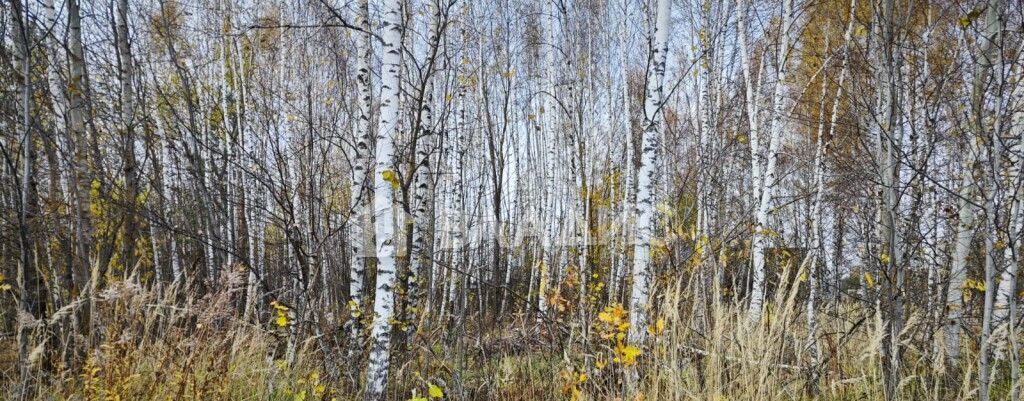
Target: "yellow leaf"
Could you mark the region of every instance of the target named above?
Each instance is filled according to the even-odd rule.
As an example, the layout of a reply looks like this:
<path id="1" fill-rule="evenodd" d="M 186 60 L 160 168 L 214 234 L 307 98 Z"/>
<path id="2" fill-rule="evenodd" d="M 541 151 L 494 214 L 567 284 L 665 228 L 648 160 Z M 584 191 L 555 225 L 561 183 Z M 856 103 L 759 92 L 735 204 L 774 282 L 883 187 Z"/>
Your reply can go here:
<path id="1" fill-rule="evenodd" d="M 968 28 L 972 23 L 976 19 L 980 16 L 982 12 L 981 9 L 974 9 L 964 16 L 959 19 L 958 24 L 963 28 Z"/>
<path id="2" fill-rule="evenodd" d="M 665 328 L 665 323 L 664 319 L 658 319 L 655 324 L 647 328 L 648 333 L 654 336 L 659 335 L 664 332 Z"/>
<path id="3" fill-rule="evenodd" d="M 277 318 L 275 322 L 278 327 L 283 327 L 281 328 L 288 326 L 288 320 L 286 315 L 282 313 L 279 313 Z"/>
<path id="4" fill-rule="evenodd" d="M 432 383 L 431 382 L 428 386 L 428 394 L 430 398 L 441 398 L 445 395 L 444 394 L 441 388 Z"/>
<path id="5" fill-rule="evenodd" d="M 642 351 L 637 347 L 632 345 L 624 346 L 622 343 L 617 344 L 615 352 L 617 356 L 615 361 L 627 366 L 635 365 L 637 356 L 641 355 Z"/>
<path id="6" fill-rule="evenodd" d="M 874 286 L 874 280 L 869 272 L 866 272 L 864 273 L 865 279 L 869 288 L 873 288 Z"/>
<path id="7" fill-rule="evenodd" d="M 398 189 L 400 185 L 397 175 L 393 170 L 387 169 L 382 172 L 382 176 L 383 180 L 391 184 L 392 189 Z"/>

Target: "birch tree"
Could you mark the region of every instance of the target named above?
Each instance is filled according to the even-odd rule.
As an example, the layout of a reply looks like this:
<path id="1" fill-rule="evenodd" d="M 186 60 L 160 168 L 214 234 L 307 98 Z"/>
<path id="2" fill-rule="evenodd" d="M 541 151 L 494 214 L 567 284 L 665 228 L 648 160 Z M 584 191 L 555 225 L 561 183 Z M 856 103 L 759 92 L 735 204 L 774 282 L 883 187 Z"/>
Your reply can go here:
<path id="1" fill-rule="evenodd" d="M 385 3 L 381 37 L 382 43 L 381 106 L 376 145 L 376 160 L 374 172 L 374 208 L 377 266 L 369 363 L 367 367 L 365 400 L 384 400 L 390 366 L 391 320 L 394 315 L 394 290 L 396 282 L 395 252 L 398 240 L 395 236 L 393 202 L 398 183 L 397 173 L 394 169 L 394 142 L 398 136 L 399 93 L 403 23 L 402 12 L 404 3 L 400 0 L 390 0 Z"/>
<path id="2" fill-rule="evenodd" d="M 43 310 L 39 292 L 41 290 L 32 256 L 32 243 L 29 224 L 36 211 L 30 211 L 34 154 L 32 132 L 33 121 L 32 112 L 33 104 L 32 95 L 31 54 L 32 48 L 28 8 L 18 0 L 12 0 L 10 4 L 14 23 L 16 60 L 20 69 L 19 85 L 20 99 L 18 110 L 21 117 L 22 142 L 20 156 L 20 174 L 18 223 L 19 255 L 17 274 L 17 283 L 19 291 L 19 302 L 18 311 L 33 320 Z M 28 399 L 34 391 L 29 347 L 34 337 L 33 330 L 24 318 L 19 320 L 17 331 L 17 347 L 19 376 L 22 383 L 18 390 L 19 399 Z"/>
<path id="3" fill-rule="evenodd" d="M 898 232 L 899 207 L 898 182 L 899 161 L 897 153 L 901 146 L 901 140 L 897 125 L 899 121 L 897 75 L 902 61 L 896 51 L 896 26 L 894 2 L 890 0 L 883 0 L 875 10 L 877 29 L 872 38 L 875 42 L 874 66 L 878 70 L 875 115 L 876 123 L 871 126 L 874 145 L 874 162 L 878 167 L 878 216 L 877 237 L 880 242 L 878 260 L 879 270 L 887 279 L 881 290 L 882 313 L 885 329 L 882 347 L 882 366 L 886 400 L 897 399 L 897 386 L 901 379 L 901 354 L 899 337 L 903 329 L 903 302 L 901 294 L 904 278 L 901 236 Z"/>
<path id="4" fill-rule="evenodd" d="M 370 227 L 370 216 L 366 209 L 372 202 L 375 192 L 371 192 L 368 184 L 367 170 L 375 157 L 370 151 L 371 92 L 370 67 L 372 52 L 370 44 L 369 6 L 367 0 L 360 0 L 357 5 L 357 23 L 363 32 L 356 32 L 356 74 L 357 116 L 355 122 L 356 136 L 352 169 L 352 181 L 350 201 L 351 212 L 348 224 L 348 233 L 350 246 L 349 309 L 350 313 L 349 328 L 351 345 L 349 354 L 351 358 L 362 348 L 363 340 L 362 312 L 364 308 L 364 283 L 367 249 L 370 237 L 363 229 Z"/>
<path id="5" fill-rule="evenodd" d="M 998 172 L 1002 163 L 1000 129 L 1001 118 L 996 116 L 994 126 L 991 130 L 990 138 L 986 138 L 985 117 L 986 93 L 991 72 L 994 66 L 998 66 L 997 78 L 1002 79 L 1001 37 L 1002 27 L 1000 14 L 1002 5 L 1000 0 L 990 0 L 986 5 L 984 28 L 980 40 L 979 56 L 974 78 L 971 102 L 973 133 L 976 139 L 989 142 L 988 157 L 989 176 L 984 208 L 987 232 L 985 239 L 985 288 L 997 288 L 996 278 L 1000 251 L 994 246 L 999 239 L 998 195 L 1001 178 Z M 994 322 L 996 291 L 988 290 L 985 295 L 978 364 L 979 374 L 979 399 L 986 401 L 990 398 L 990 345 Z M 996 108 L 1002 108 L 1001 96 L 997 92 Z M 1001 84 L 995 90 L 1002 91 Z"/>
<path id="6" fill-rule="evenodd" d="M 649 66 L 645 95 L 641 161 L 638 173 L 636 200 L 636 240 L 633 251 L 633 278 L 630 299 L 630 312 L 629 343 L 641 344 L 645 341 L 650 309 L 649 298 L 651 289 L 653 272 L 651 250 L 655 229 L 654 193 L 657 180 L 657 169 L 659 143 L 662 127 L 661 115 L 664 107 L 664 79 L 667 59 L 669 26 L 671 9 L 669 0 L 658 0 L 655 18 L 655 25 L 649 40 Z"/>

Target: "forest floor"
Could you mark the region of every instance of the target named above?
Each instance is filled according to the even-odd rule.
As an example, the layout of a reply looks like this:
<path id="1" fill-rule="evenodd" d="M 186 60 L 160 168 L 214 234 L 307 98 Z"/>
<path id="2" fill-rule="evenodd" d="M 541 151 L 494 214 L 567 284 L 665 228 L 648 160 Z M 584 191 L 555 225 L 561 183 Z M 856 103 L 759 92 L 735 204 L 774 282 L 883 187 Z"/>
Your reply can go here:
<path id="1" fill-rule="evenodd" d="M 697 331 L 687 308 L 667 308 L 685 302 L 668 290 L 657 322 L 650 327 L 651 343 L 643 349 L 623 344 L 625 311 L 615 305 L 597 309 L 587 316 L 565 310 L 560 319 L 542 323 L 522 315 L 480 325 L 473 319 L 424 327 L 410 343 L 397 335 L 387 398 L 395 400 L 463 399 L 468 400 L 751 400 L 883 400 L 880 361 L 881 322 L 871 310 L 860 305 L 830 306 L 819 313 L 818 363 L 811 363 L 803 315 L 791 296 L 776 295 L 763 321 L 751 324 L 743 307 L 722 302 L 707 312 L 709 327 Z M 125 292 L 103 304 L 107 336 L 92 350 L 76 358 L 85 362 L 64 365 L 60 362 L 68 357 L 59 350 L 46 350 L 36 363 L 32 400 L 358 400 L 357 379 L 366 360 L 348 358 L 345 345 L 327 338 L 344 338 L 342 328 L 288 341 L 288 332 L 275 325 L 270 315 L 259 325 L 234 317 L 230 294 L 177 301 L 173 306 L 149 291 Z M 958 365 L 953 367 L 924 347 L 926 329 L 912 313 L 904 343 L 904 369 L 899 388 L 904 400 L 974 400 L 977 391 L 975 345 L 967 340 Z M 5 397 L 16 393 L 19 385 L 13 338 L 4 338 L 0 354 Z M 993 385 L 993 399 L 1008 399 L 1009 389 L 1008 369 L 1004 361 Z M 634 371 L 640 379 L 634 387 L 629 385 Z M 70 335 L 54 329 L 48 335 Z"/>

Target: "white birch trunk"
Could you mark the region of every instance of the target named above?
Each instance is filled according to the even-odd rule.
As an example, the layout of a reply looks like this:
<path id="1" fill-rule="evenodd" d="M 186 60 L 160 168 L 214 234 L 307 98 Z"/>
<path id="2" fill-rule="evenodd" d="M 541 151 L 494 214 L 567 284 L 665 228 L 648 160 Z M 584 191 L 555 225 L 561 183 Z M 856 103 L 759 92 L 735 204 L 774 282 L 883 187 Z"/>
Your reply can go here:
<path id="1" fill-rule="evenodd" d="M 764 163 L 761 190 L 757 199 L 755 215 L 755 225 L 751 245 L 753 280 L 750 299 L 749 312 L 752 319 L 757 322 L 762 314 L 765 295 L 765 260 L 769 239 L 769 211 L 774 195 L 776 183 L 776 167 L 779 156 L 778 148 L 781 144 L 783 114 L 785 109 L 784 98 L 785 81 L 787 77 L 789 49 L 793 32 L 792 0 L 788 0 L 783 2 L 782 19 L 782 30 L 777 57 L 777 70 L 775 87 L 772 102 L 771 119 L 768 124 L 769 134 L 767 150 L 766 154 L 761 154 L 760 148 L 754 162 Z"/>
<path id="2" fill-rule="evenodd" d="M 1019 249 L 1020 237 L 1024 223 L 1024 213 L 1021 209 L 1021 152 L 1024 148 L 1024 140 L 1021 136 L 1024 131 L 1024 111 L 1021 102 L 1024 89 L 1018 81 L 1011 96 L 1012 115 L 1010 119 L 1011 138 L 1016 137 L 1016 144 L 1011 144 L 1006 153 L 1008 158 L 1006 180 L 1004 193 L 1009 194 L 1010 198 L 1005 200 L 1008 204 L 1009 213 L 1006 218 L 1005 226 L 1008 234 L 1003 249 L 1003 259 L 1008 262 L 1000 277 L 999 286 L 995 303 L 995 322 L 1001 326 L 1013 321 L 1010 317 L 1011 311 L 1016 305 L 1016 279 L 1019 260 L 1017 253 Z M 1023 69 L 1019 61 L 1024 60 L 1024 55 L 1018 54 L 1017 67 L 1013 69 L 1019 78 Z M 1011 327 L 1003 327 L 1007 332 Z"/>
<path id="3" fill-rule="evenodd" d="M 400 79 L 403 20 L 402 16 L 403 4 L 402 0 L 386 0 L 383 6 L 382 44 L 381 105 L 377 137 L 374 179 L 374 206 L 377 265 L 376 287 L 371 338 L 372 343 L 366 375 L 365 400 L 384 400 L 390 364 L 391 325 L 394 314 L 394 290 L 396 282 L 396 271 L 395 258 L 397 239 L 395 235 L 393 203 L 394 189 L 397 185 L 397 173 L 393 170 L 394 154 L 394 141 L 397 135 L 399 112 L 399 83 Z"/>
<path id="4" fill-rule="evenodd" d="M 816 379 L 816 371 L 819 360 L 816 337 L 817 324 L 816 313 L 816 303 L 819 285 L 817 273 L 818 269 L 818 261 L 827 257 L 823 244 L 824 236 L 822 225 L 824 218 L 822 204 L 826 189 L 826 158 L 836 127 L 840 100 L 842 95 L 847 68 L 849 47 L 853 31 L 854 14 L 856 7 L 856 0 L 851 0 L 848 25 L 844 34 L 843 59 L 837 87 L 832 105 L 831 118 L 827 140 L 826 137 L 824 113 L 826 102 L 827 80 L 822 77 L 822 96 L 819 109 L 814 178 L 815 182 L 815 194 L 812 205 L 811 217 L 811 230 L 812 244 L 809 254 L 810 262 L 807 266 L 807 278 L 808 292 L 806 308 L 808 331 L 808 348 L 811 358 L 811 380 Z"/>
<path id="5" fill-rule="evenodd" d="M 967 278 L 967 258 L 970 252 L 974 233 L 974 226 L 975 222 L 974 207 L 970 202 L 974 195 L 974 182 L 972 175 L 973 158 L 971 152 L 967 152 L 962 173 L 962 183 L 958 191 L 959 205 L 958 219 L 952 264 L 950 268 L 945 302 L 947 311 L 946 323 L 944 331 L 945 351 L 947 358 L 954 363 L 959 360 L 960 352 L 960 336 L 964 303 L 963 298 L 964 284 Z"/>
<path id="6" fill-rule="evenodd" d="M 748 126 L 751 161 L 751 182 L 753 191 L 750 197 L 758 211 L 762 194 L 762 179 L 760 155 L 761 155 L 758 97 L 759 86 L 754 85 L 753 78 L 750 67 L 749 52 L 746 38 L 747 32 L 748 5 L 747 0 L 737 0 L 738 15 L 737 20 L 737 38 L 741 65 L 745 86 L 745 101 Z M 752 249 L 752 271 L 754 286 L 751 290 L 749 312 L 753 317 L 759 319 L 764 296 L 761 286 L 763 279 L 763 240 L 759 223 L 754 230 L 751 243 Z M 761 218 L 757 216 L 755 221 L 759 222 Z M 764 77 L 762 72 L 758 77 Z"/>
<path id="7" fill-rule="evenodd" d="M 627 273 L 631 268 L 631 263 L 627 256 L 627 248 L 631 246 L 632 228 L 631 222 L 635 214 L 634 172 L 633 154 L 634 150 L 631 102 L 629 92 L 627 48 L 629 44 L 627 35 L 628 23 L 631 14 L 629 10 L 629 0 L 621 0 L 622 14 L 617 37 L 620 81 L 620 94 L 623 109 L 619 128 L 624 138 L 624 160 L 620 224 L 621 228 L 619 257 L 610 278 L 609 293 L 613 303 L 619 301 L 621 291 L 620 287 L 624 281 Z"/>
<path id="8" fill-rule="evenodd" d="M 636 239 L 634 247 L 633 278 L 630 296 L 630 324 L 628 336 L 629 342 L 633 344 L 642 344 L 646 337 L 648 321 L 649 297 L 652 281 L 651 243 L 655 228 L 654 223 L 654 196 L 658 161 L 657 154 L 662 127 L 660 118 L 664 102 L 663 85 L 668 48 L 668 39 L 670 16 L 670 0 L 657 0 L 656 23 L 650 43 L 650 69 L 645 90 L 644 121 L 641 162 L 638 174 L 638 182 L 636 198 L 636 210 L 637 218 L 635 231 Z"/>
<path id="9" fill-rule="evenodd" d="M 433 201 L 429 198 L 429 184 L 432 180 L 431 173 L 430 154 L 434 146 L 433 117 L 433 82 L 429 76 L 423 86 L 421 97 L 422 107 L 419 124 L 419 136 L 416 140 L 416 146 L 414 162 L 419 165 L 415 168 L 415 185 L 413 219 L 413 228 L 410 255 L 410 273 L 407 292 L 410 315 L 409 333 L 413 336 L 418 325 L 417 321 L 420 295 L 420 287 L 423 281 L 423 271 L 429 271 L 432 263 L 432 255 L 426 254 L 426 234 L 429 223 L 428 204 Z M 437 27 L 441 22 L 441 11 L 437 9 L 434 19 L 430 24 L 429 33 L 427 40 L 428 46 L 437 46 Z M 432 75 L 432 70 L 427 72 Z"/>
<path id="10" fill-rule="evenodd" d="M 553 2 L 547 2 L 544 11 L 544 27 L 546 38 L 544 85 L 543 103 L 541 109 L 541 115 L 546 148 L 544 193 L 545 197 L 545 224 L 542 249 L 543 255 L 541 259 L 538 289 L 538 307 L 539 311 L 538 320 L 542 319 L 548 312 L 548 288 L 551 281 L 551 269 L 556 266 L 553 237 L 556 235 L 554 225 L 556 220 L 555 213 L 557 195 L 555 191 L 556 148 L 559 142 L 556 134 L 559 130 L 557 126 L 557 104 L 554 98 L 556 91 L 557 63 L 555 59 L 556 44 L 555 26 L 557 22 L 557 5 Z"/>
<path id="11" fill-rule="evenodd" d="M 830 139 L 835 136 L 840 115 L 840 105 L 844 90 L 849 67 L 850 51 L 850 46 L 853 39 L 854 27 L 854 16 L 857 5 L 857 0 L 851 0 L 848 15 L 849 20 L 844 34 L 843 53 L 843 58 L 830 115 L 828 134 Z M 833 257 L 832 240 L 831 233 L 835 232 L 835 217 L 831 214 L 827 218 L 819 212 L 817 224 L 825 226 L 818 231 L 821 236 L 820 240 L 824 242 L 821 246 L 822 257 L 825 262 L 826 270 L 830 275 L 834 275 L 835 281 L 839 282 L 840 273 L 835 266 L 835 261 Z M 837 294 L 841 293 L 838 285 L 833 290 Z"/>
<path id="12" fill-rule="evenodd" d="M 997 287 L 996 278 L 1000 250 L 995 248 L 995 244 L 998 239 L 999 222 L 997 209 L 1001 206 L 997 202 L 1001 164 L 1000 137 L 1000 114 L 994 117 L 994 127 L 991 133 L 989 155 L 989 179 L 984 210 L 986 219 L 985 254 L 985 285 L 987 290 L 984 295 L 984 305 L 978 363 L 979 377 L 979 400 L 985 401 L 989 400 L 991 382 L 990 349 L 994 324 L 1000 324 L 996 319 L 995 293 L 993 289 Z M 984 30 L 981 36 L 978 63 L 974 78 L 972 98 L 973 129 L 975 137 L 969 140 L 983 140 L 985 136 L 985 107 L 988 79 L 994 64 L 1000 62 L 997 80 L 1001 81 L 1003 75 L 1001 51 L 996 47 L 1001 45 L 1001 30 L 1000 11 L 1002 4 L 1000 0 L 989 0 L 986 9 Z M 996 85 L 996 108 L 1002 107 L 1001 95 L 1001 85 Z"/>
<path id="13" fill-rule="evenodd" d="M 374 159 L 370 152 L 371 87 L 370 76 L 371 51 L 369 27 L 369 9 L 368 0 L 360 0 L 357 7 L 357 25 L 366 32 L 357 32 L 356 49 L 356 90 L 358 114 L 355 123 L 356 136 L 352 170 L 352 181 L 350 201 L 351 212 L 348 223 L 348 233 L 350 248 L 349 292 L 350 296 L 348 307 L 351 315 L 348 323 L 350 339 L 349 357 L 351 358 L 360 353 L 363 345 L 363 334 L 362 313 L 364 309 L 364 283 L 366 259 L 370 250 L 365 248 L 369 245 L 369 236 L 364 230 L 370 227 L 370 216 L 367 212 L 367 206 L 374 195 L 367 184 L 367 170 Z"/>
<path id="14" fill-rule="evenodd" d="M 464 155 L 465 150 L 466 132 L 468 128 L 466 112 L 466 87 L 459 87 L 457 98 L 457 126 L 455 130 L 455 137 L 450 152 L 452 167 L 452 172 L 450 176 L 451 194 L 452 198 L 449 213 L 451 220 L 450 229 L 452 244 L 452 255 L 448 293 L 449 303 L 456 303 L 459 277 L 465 277 L 471 271 L 468 269 L 465 242 L 466 228 L 464 174 L 464 165 L 466 161 Z M 463 288 L 464 293 L 469 288 Z M 457 309 L 453 304 L 452 310 Z"/>

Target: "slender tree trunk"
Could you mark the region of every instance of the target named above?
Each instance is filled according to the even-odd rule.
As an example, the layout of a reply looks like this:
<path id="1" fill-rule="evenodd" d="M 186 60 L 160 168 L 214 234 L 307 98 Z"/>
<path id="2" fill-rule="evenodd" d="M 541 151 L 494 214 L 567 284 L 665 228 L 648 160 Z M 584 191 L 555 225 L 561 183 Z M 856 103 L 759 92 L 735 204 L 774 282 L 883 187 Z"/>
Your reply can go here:
<path id="1" fill-rule="evenodd" d="M 825 172 L 826 166 L 825 159 L 830 142 L 824 138 L 825 134 L 824 112 L 826 100 L 827 81 L 822 77 L 822 94 L 819 109 L 818 124 L 814 165 L 814 179 L 815 193 L 812 202 L 810 217 L 811 221 L 810 227 L 811 244 L 806 261 L 808 294 L 805 306 L 808 332 L 807 346 L 810 356 L 810 383 L 808 387 L 814 391 L 816 378 L 814 373 L 819 362 L 819 355 L 817 347 L 817 334 L 816 299 L 818 295 L 818 263 L 819 257 L 822 253 L 822 232 L 821 227 L 823 198 L 825 194 Z"/>
<path id="2" fill-rule="evenodd" d="M 440 4 L 435 4 L 432 11 L 427 42 L 429 47 L 426 76 L 420 95 L 420 112 L 418 125 L 419 133 L 415 140 L 416 146 L 413 164 L 415 190 L 413 204 L 413 228 L 410 255 L 410 273 L 407 285 L 409 320 L 408 339 L 413 340 L 418 328 L 422 293 L 421 285 L 425 283 L 433 264 L 433 255 L 428 253 L 427 240 L 430 223 L 429 211 L 432 207 L 433 200 L 430 189 L 433 172 L 430 161 L 435 145 L 433 97 L 434 93 L 433 76 L 440 47 L 440 31 L 444 16 Z"/>
<path id="3" fill-rule="evenodd" d="M 765 295 L 765 258 L 771 232 L 769 226 L 769 214 L 777 183 L 776 167 L 779 156 L 778 148 L 781 146 L 783 125 L 782 120 L 786 109 L 784 103 L 784 92 L 788 69 L 789 50 L 793 34 L 793 0 L 785 0 L 783 4 L 781 17 L 782 23 L 777 56 L 776 82 L 772 102 L 772 112 L 768 127 L 769 133 L 768 144 L 765 155 L 759 150 L 754 162 L 764 164 L 763 173 L 755 211 L 755 225 L 751 246 L 753 277 L 749 309 L 752 320 L 758 321 L 762 314 Z"/>
<path id="4" fill-rule="evenodd" d="M 544 32 L 546 40 L 544 66 L 544 85 L 543 102 L 540 110 L 543 121 L 545 143 L 546 147 L 544 197 L 544 230 L 538 289 L 538 307 L 539 311 L 538 320 L 546 316 L 549 308 L 548 301 L 548 289 L 551 284 L 551 269 L 556 265 L 554 248 L 555 224 L 555 208 L 557 204 L 555 191 L 556 149 L 559 143 L 557 134 L 560 130 L 556 127 L 557 123 L 556 79 L 557 63 L 555 56 L 557 50 L 555 46 L 556 40 L 555 28 L 557 24 L 558 4 L 552 1 L 545 4 L 543 20 L 544 24 Z"/>
<path id="5" fill-rule="evenodd" d="M 748 4 L 746 0 L 737 0 L 738 15 L 737 20 L 737 34 L 741 65 L 745 86 L 745 101 L 748 124 L 751 159 L 751 179 L 753 192 L 751 196 L 758 211 L 760 210 L 760 200 L 763 196 L 763 187 L 760 134 L 758 96 L 759 86 L 755 86 L 750 68 L 749 53 L 746 37 L 747 33 Z M 755 216 L 755 226 L 751 243 L 753 287 L 750 296 L 749 312 L 754 319 L 759 319 L 764 299 L 763 289 L 764 273 L 764 229 L 760 224 L 762 216 Z M 764 62 L 762 57 L 762 66 Z"/>
<path id="6" fill-rule="evenodd" d="M 349 291 L 350 297 L 348 304 L 351 316 L 348 322 L 350 337 L 349 358 L 353 359 L 362 354 L 363 334 L 364 286 L 366 261 L 373 253 L 373 249 L 368 249 L 370 234 L 363 231 L 371 227 L 371 216 L 367 211 L 368 205 L 372 203 L 374 194 L 368 184 L 367 171 L 375 156 L 370 152 L 371 118 L 371 74 L 370 69 L 372 54 L 370 39 L 369 9 L 368 0 L 360 0 L 357 4 L 357 24 L 364 32 L 358 32 L 356 42 L 356 88 L 357 104 L 355 152 L 352 168 L 351 211 L 348 223 L 348 234 L 351 252 L 350 257 Z"/>
<path id="7" fill-rule="evenodd" d="M 103 185 L 97 173 L 98 167 L 87 162 L 86 139 L 86 116 L 88 109 L 86 101 L 87 89 L 84 49 L 82 38 L 80 7 L 79 0 L 68 0 L 68 23 L 70 78 L 69 85 L 69 116 L 71 136 L 76 143 L 76 159 L 79 167 L 79 175 L 88 170 L 85 176 L 79 176 L 79 191 L 82 204 L 88 204 L 91 210 L 92 192 L 103 194 Z M 92 344 L 97 345 L 99 330 L 102 324 L 96 304 L 98 290 L 102 287 L 105 276 L 108 259 L 105 249 L 109 246 L 104 245 L 97 256 L 88 258 L 89 276 L 89 337 Z M 91 156 L 94 164 L 102 163 L 94 146 Z M 92 244 L 84 244 L 83 248 L 90 249 Z"/>
<path id="8" fill-rule="evenodd" d="M 811 357 L 810 371 L 811 389 L 815 389 L 820 356 L 817 349 L 817 321 L 816 317 L 819 282 L 818 270 L 818 261 L 827 258 L 823 243 L 824 239 L 823 222 L 823 201 L 826 191 L 826 174 L 827 164 L 825 159 L 831 146 L 831 140 L 835 133 L 840 102 L 847 70 L 850 42 L 852 38 L 856 0 L 850 0 L 849 21 L 844 35 L 843 58 L 838 83 L 832 105 L 830 126 L 826 138 L 825 123 L 825 112 L 827 85 L 827 80 L 822 78 L 822 96 L 819 110 L 814 178 L 816 187 L 811 212 L 811 230 L 812 244 L 809 254 L 810 262 L 807 266 L 808 293 L 806 307 L 808 331 L 808 347 Z"/>
<path id="9" fill-rule="evenodd" d="M 998 114 L 991 133 L 988 164 L 989 170 L 989 183 L 985 196 L 984 212 L 986 220 L 985 253 L 985 284 L 984 305 L 978 363 L 979 377 L 979 400 L 985 401 L 989 400 L 991 379 L 990 352 L 992 336 L 995 313 L 995 293 L 999 251 L 995 246 L 999 230 L 998 209 L 998 194 L 1001 164 L 1000 137 L 1000 119 Z M 1001 0 L 989 0 L 986 7 L 984 30 L 980 39 L 979 57 L 974 78 L 971 102 L 974 140 L 985 140 L 985 105 L 989 78 L 994 65 L 1002 62 L 1000 46 L 1002 24 L 1000 20 Z M 1002 107 L 1001 97 L 997 95 L 996 108 Z M 1003 76 L 1001 63 L 997 79 Z M 997 86 L 996 91 L 1003 90 Z"/>
<path id="10" fill-rule="evenodd" d="M 32 108 L 33 110 L 31 67 L 31 42 L 30 15 L 27 7 L 23 6 L 20 0 L 10 0 L 11 11 L 14 21 L 15 61 L 19 62 L 20 87 L 21 97 L 17 108 L 21 115 L 22 132 L 20 160 L 21 164 L 19 212 L 18 217 L 19 258 L 16 281 L 18 288 L 19 312 L 27 315 L 28 319 L 37 319 L 42 309 L 40 303 L 46 299 L 39 296 L 41 287 L 38 278 L 37 266 L 33 265 L 30 221 L 34 220 L 34 211 L 30 210 L 32 187 L 34 144 L 32 136 L 33 125 Z M 19 316 L 17 328 L 17 340 L 20 384 L 17 395 L 20 400 L 30 399 L 33 395 L 36 380 L 32 376 L 32 362 L 30 358 L 29 348 L 33 335 L 30 321 Z"/>
<path id="11" fill-rule="evenodd" d="M 644 127 L 640 168 L 638 172 L 638 182 L 636 198 L 636 242 L 634 246 L 633 277 L 630 299 L 630 324 L 628 338 L 631 344 L 641 344 L 645 342 L 649 317 L 649 297 L 653 279 L 651 249 L 651 244 L 655 229 L 654 220 L 655 216 L 654 199 L 658 161 L 659 140 L 661 136 L 662 124 L 661 116 L 664 103 L 663 85 L 668 48 L 668 39 L 670 16 L 670 0 L 657 0 L 656 22 L 650 42 L 650 65 L 645 92 L 644 117 Z"/>
<path id="12" fill-rule="evenodd" d="M 635 147 L 633 130 L 631 101 L 629 93 L 629 76 L 627 51 L 628 43 L 627 29 L 630 16 L 629 6 L 630 0 L 622 0 L 620 5 L 622 9 L 622 14 L 617 37 L 621 100 L 622 110 L 621 120 L 619 129 L 624 137 L 624 166 L 622 170 L 623 177 L 620 224 L 621 228 L 618 253 L 609 286 L 609 297 L 613 304 L 620 299 L 621 287 L 627 273 L 631 268 L 631 261 L 627 256 L 627 250 L 631 246 L 632 228 L 631 221 L 635 215 L 634 166 L 634 151 Z"/>
<path id="13" fill-rule="evenodd" d="M 129 269 L 134 269 L 136 241 L 138 237 L 138 214 L 137 205 L 139 194 L 137 167 L 135 152 L 135 99 L 134 80 L 135 70 L 129 38 L 128 21 L 128 0 L 118 0 L 116 24 L 116 33 L 119 61 L 119 74 L 121 82 L 121 102 L 120 113 L 122 136 L 122 144 L 123 172 L 125 179 L 125 192 L 121 201 L 126 205 L 123 212 L 123 231 L 121 255 L 121 261 L 127 275 Z"/>
<path id="14" fill-rule="evenodd" d="M 967 261 L 971 248 L 974 233 L 975 215 L 974 206 L 971 202 L 974 196 L 973 161 L 972 152 L 968 151 L 964 153 L 967 159 L 962 169 L 962 182 L 958 191 L 959 208 L 952 263 L 948 273 L 945 307 L 947 311 L 946 320 L 944 331 L 945 353 L 950 362 L 954 365 L 959 361 L 960 353 L 960 337 L 964 304 L 963 300 L 964 284 L 967 278 Z"/>
<path id="15" fill-rule="evenodd" d="M 1014 105 L 1010 121 L 1011 138 L 1016 138 L 1016 144 L 1007 150 L 1010 182 L 1006 193 L 1012 194 L 1010 198 L 1009 231 L 1007 246 L 1004 250 L 1004 257 L 1009 263 L 1003 278 L 1003 283 L 1010 282 L 1004 292 L 1001 284 L 1000 293 L 1004 298 L 1001 302 L 1009 307 L 1006 328 L 1010 344 L 1011 384 L 1014 383 L 1011 392 L 1011 401 L 1019 401 L 1021 392 L 1020 379 L 1021 374 L 1020 361 L 1020 342 L 1018 338 L 1018 329 L 1016 324 L 1019 314 L 1019 306 L 1015 295 L 1017 290 L 1016 284 L 1018 269 L 1021 263 L 1021 242 L 1024 238 L 1024 201 L 1021 194 L 1024 189 L 1024 176 L 1022 176 L 1022 167 L 1024 151 L 1024 88 L 1019 81 L 1011 93 L 1011 105 Z M 1017 77 L 1024 73 L 1024 53 L 1018 51 L 1014 70 Z"/>
<path id="16" fill-rule="evenodd" d="M 403 22 L 402 14 L 403 0 L 386 0 L 383 10 L 382 42 L 381 107 L 377 138 L 374 180 L 374 206 L 377 265 L 376 290 L 374 300 L 374 311 L 371 335 L 372 346 L 366 374 L 365 400 L 384 400 L 390 363 L 391 321 L 394 315 L 394 289 L 396 282 L 395 252 L 398 239 L 395 235 L 393 216 L 393 198 L 398 186 L 397 173 L 393 170 L 395 141 L 397 137 L 399 110 L 399 88 Z"/>

